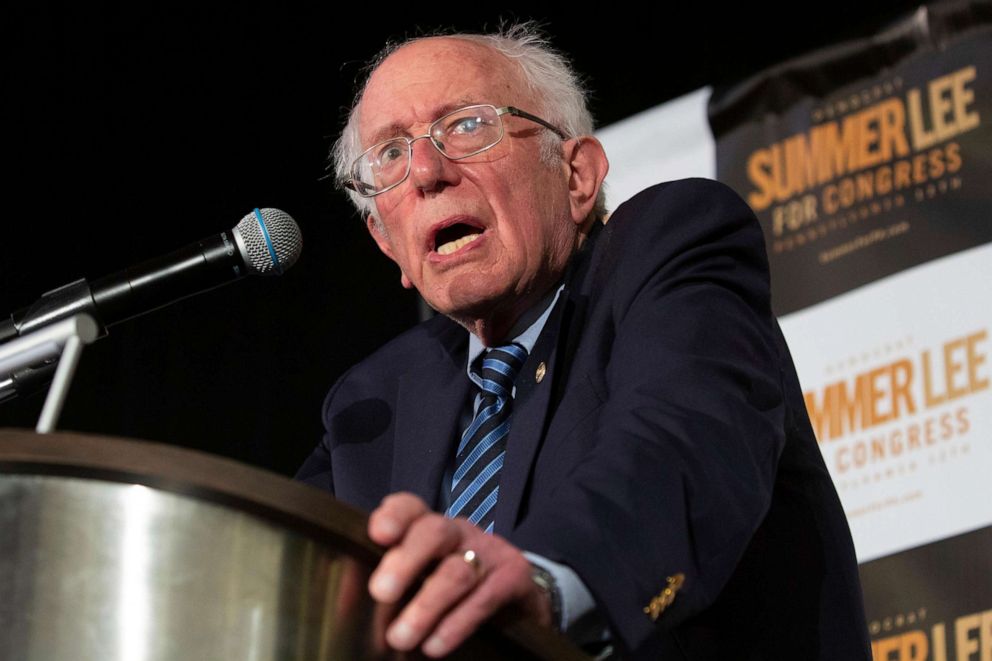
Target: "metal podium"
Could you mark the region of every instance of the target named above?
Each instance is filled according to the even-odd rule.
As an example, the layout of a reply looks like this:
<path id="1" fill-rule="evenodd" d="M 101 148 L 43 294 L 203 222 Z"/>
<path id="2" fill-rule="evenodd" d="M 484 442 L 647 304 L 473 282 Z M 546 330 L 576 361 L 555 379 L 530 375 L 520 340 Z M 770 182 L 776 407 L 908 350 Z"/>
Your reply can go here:
<path id="1" fill-rule="evenodd" d="M 192 661 L 347 660 L 421 658 L 384 650 L 381 640 L 389 615 L 376 607 L 367 593 L 367 580 L 382 552 L 365 535 L 366 516 L 309 486 L 229 460 L 161 444 L 65 433 L 41 435 L 21 430 L 0 430 L 0 659 L 23 661 Z M 457 659 L 588 659 L 564 639 L 519 620 L 486 627 L 450 658 Z"/>

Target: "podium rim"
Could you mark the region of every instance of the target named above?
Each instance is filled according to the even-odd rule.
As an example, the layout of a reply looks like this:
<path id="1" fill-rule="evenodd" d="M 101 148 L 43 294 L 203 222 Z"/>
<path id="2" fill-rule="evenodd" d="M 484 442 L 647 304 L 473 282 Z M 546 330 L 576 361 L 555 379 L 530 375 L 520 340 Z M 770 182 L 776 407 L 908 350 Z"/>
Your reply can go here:
<path id="1" fill-rule="evenodd" d="M 319 489 L 270 471 L 197 450 L 150 441 L 76 432 L 37 433 L 26 429 L 0 428 L 0 473 L 74 478 L 139 485 L 233 508 L 265 519 L 317 540 L 331 543 L 372 566 L 377 564 L 385 551 L 367 536 L 367 514 Z M 494 635 L 497 631 L 510 642 L 520 646 L 538 659 L 590 660 L 560 634 L 519 619 L 498 618 L 475 633 L 496 643 Z"/>
<path id="2" fill-rule="evenodd" d="M 344 545 L 347 550 L 366 562 L 377 563 L 384 551 L 366 536 L 367 514 L 334 498 L 326 492 L 275 473 L 197 450 L 156 442 L 75 432 L 39 434 L 29 430 L 0 428 L 0 473 L 77 478 L 140 485 L 237 509 L 285 526 L 304 535 Z"/>

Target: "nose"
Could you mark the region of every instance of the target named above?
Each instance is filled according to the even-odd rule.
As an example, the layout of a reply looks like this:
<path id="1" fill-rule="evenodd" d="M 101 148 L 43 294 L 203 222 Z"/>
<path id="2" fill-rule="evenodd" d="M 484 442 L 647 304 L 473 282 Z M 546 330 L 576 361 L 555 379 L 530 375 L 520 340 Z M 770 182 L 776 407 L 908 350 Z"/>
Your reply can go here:
<path id="1" fill-rule="evenodd" d="M 411 163 L 410 178 L 414 186 L 418 189 L 425 192 L 438 191 L 454 182 L 454 164 L 437 150 L 428 136 L 420 136 L 411 145 Z"/>

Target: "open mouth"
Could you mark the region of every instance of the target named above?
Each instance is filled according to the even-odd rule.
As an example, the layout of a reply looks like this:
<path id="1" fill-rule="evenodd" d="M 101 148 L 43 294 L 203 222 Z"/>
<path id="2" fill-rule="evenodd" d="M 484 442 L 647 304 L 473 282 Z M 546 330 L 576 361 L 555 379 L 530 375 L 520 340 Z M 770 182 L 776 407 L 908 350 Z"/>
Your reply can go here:
<path id="1" fill-rule="evenodd" d="M 441 255 L 449 255 L 457 251 L 480 237 L 483 232 L 482 228 L 464 223 L 455 223 L 438 231 L 435 235 L 434 251 Z"/>

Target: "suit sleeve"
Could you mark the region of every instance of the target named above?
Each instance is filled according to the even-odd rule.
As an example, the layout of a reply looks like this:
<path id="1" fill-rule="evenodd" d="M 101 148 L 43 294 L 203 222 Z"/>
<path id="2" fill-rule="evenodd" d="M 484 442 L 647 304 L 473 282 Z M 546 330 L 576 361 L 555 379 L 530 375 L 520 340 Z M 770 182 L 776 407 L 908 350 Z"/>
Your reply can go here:
<path id="1" fill-rule="evenodd" d="M 330 418 L 335 394 L 346 380 L 351 370 L 341 376 L 327 394 L 322 409 L 325 432 L 323 437 L 295 474 L 294 479 L 326 491 L 334 495 L 334 488 L 331 458 L 331 452 L 333 441 L 332 426 Z"/>
<path id="2" fill-rule="evenodd" d="M 573 568 L 589 587 L 623 649 L 633 658 L 654 658 L 671 644 L 664 633 L 711 605 L 728 579 L 770 506 L 778 459 L 785 442 L 781 363 L 776 346 L 763 237 L 753 213 L 732 191 L 718 183 L 699 180 L 664 185 L 648 190 L 618 209 L 608 225 L 606 254 L 598 268 L 608 275 L 595 278 L 597 305 L 609 304 L 607 340 L 602 340 L 602 374 L 584 377 L 599 381 L 601 400 L 592 448 L 547 499 L 533 506 L 512 536 L 516 544 Z M 685 579 L 673 603 L 654 622 L 644 609 L 677 573 Z"/>

